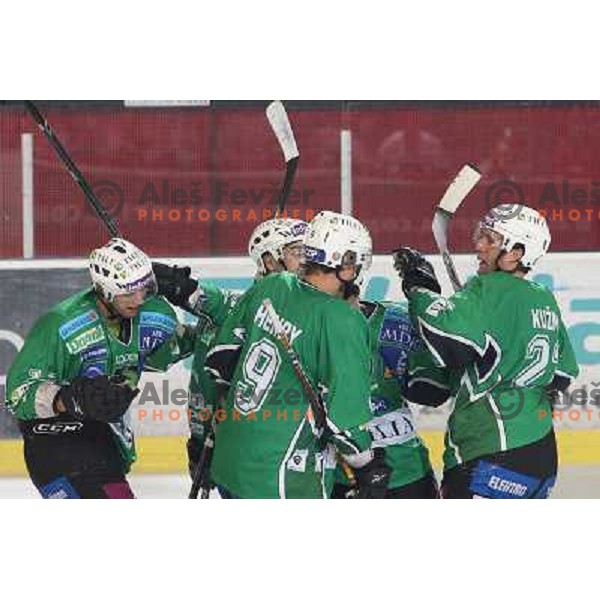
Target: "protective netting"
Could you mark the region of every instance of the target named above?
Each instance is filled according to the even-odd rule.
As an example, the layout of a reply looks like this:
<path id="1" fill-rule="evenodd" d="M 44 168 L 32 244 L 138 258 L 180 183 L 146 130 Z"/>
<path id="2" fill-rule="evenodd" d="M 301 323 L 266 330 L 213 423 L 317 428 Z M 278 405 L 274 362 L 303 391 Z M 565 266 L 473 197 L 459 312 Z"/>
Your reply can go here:
<path id="1" fill-rule="evenodd" d="M 376 253 L 383 253 L 400 244 L 414 245 L 426 251 L 434 251 L 430 227 L 433 208 L 450 180 L 465 162 L 475 161 L 485 176 L 455 220 L 452 243 L 454 251 L 470 251 L 470 234 L 475 221 L 491 202 L 521 198 L 547 211 L 553 236 L 552 250 L 592 250 L 600 243 L 600 191 L 596 180 L 600 165 L 600 107 L 597 103 L 341 102 L 288 102 L 287 107 L 302 156 L 289 205 L 290 215 L 308 219 L 315 211 L 340 208 L 340 130 L 351 130 L 354 214 L 368 225 L 373 235 Z M 256 223 L 271 214 L 283 174 L 283 158 L 263 112 L 268 102 L 212 102 L 208 106 L 134 108 L 115 102 L 39 102 L 39 106 L 77 164 L 118 221 L 124 234 L 151 254 L 167 256 L 211 256 L 244 254 L 249 233 Z M 103 242 L 107 234 L 89 208 L 79 190 L 19 102 L 0 104 L 0 257 L 23 257 L 22 133 L 33 133 L 33 233 L 35 257 L 84 257 L 90 248 Z"/>

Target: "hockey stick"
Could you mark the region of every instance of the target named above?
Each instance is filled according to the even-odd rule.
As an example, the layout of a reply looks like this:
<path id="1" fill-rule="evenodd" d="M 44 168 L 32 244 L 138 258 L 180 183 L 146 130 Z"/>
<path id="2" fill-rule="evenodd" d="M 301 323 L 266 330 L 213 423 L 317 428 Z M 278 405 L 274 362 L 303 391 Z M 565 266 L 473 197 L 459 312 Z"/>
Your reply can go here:
<path id="1" fill-rule="evenodd" d="M 294 371 L 308 398 L 317 431 L 321 434 L 325 431 L 326 423 L 325 411 L 304 370 L 296 353 L 270 300 L 266 298 L 262 303 L 274 325 L 274 336 L 279 340 L 289 357 Z M 200 459 L 194 472 L 192 486 L 188 495 L 188 499 L 196 499 L 200 491 L 201 500 L 209 497 L 210 485 L 208 474 L 214 446 L 215 422 L 214 416 L 211 425 L 211 429 L 205 440 Z"/>
<path id="2" fill-rule="evenodd" d="M 274 101 L 266 108 L 266 115 L 283 153 L 286 164 L 286 169 L 284 178 L 278 198 L 276 216 L 281 216 L 285 208 L 285 205 L 290 194 L 298 164 L 299 154 L 294 135 L 289 119 L 283 104 L 279 101 Z"/>
<path id="3" fill-rule="evenodd" d="M 208 499 L 210 492 L 210 465 L 214 448 L 215 430 L 215 419 L 213 415 L 211 422 L 211 428 L 205 439 L 200 458 L 196 466 L 188 499 L 197 499 L 199 492 L 201 499 Z"/>
<path id="4" fill-rule="evenodd" d="M 302 385 L 305 392 L 308 398 L 314 418 L 316 429 L 322 435 L 326 429 L 326 417 L 325 410 L 322 403 L 309 380 L 296 352 L 295 352 L 279 318 L 270 300 L 267 298 L 262 303 L 274 325 L 274 334 L 281 343 L 289 357 L 296 376 Z M 353 486 L 357 483 L 353 472 L 343 456 L 338 455 L 338 460 L 344 473 Z"/>
<path id="5" fill-rule="evenodd" d="M 279 340 L 286 352 L 290 360 L 296 376 L 300 382 L 306 395 L 307 395 L 313 416 L 317 431 L 321 436 L 326 428 L 326 419 L 325 410 L 304 369 L 279 318 L 269 298 L 262 302 L 274 326 L 274 335 Z"/>
<path id="6" fill-rule="evenodd" d="M 462 287 L 448 248 L 448 235 L 450 220 L 463 201 L 481 178 L 481 174 L 477 168 L 470 164 L 466 164 L 457 175 L 446 190 L 436 209 L 432 224 L 433 234 L 454 290 L 459 291 Z"/>
<path id="7" fill-rule="evenodd" d="M 26 109 L 38 126 L 47 138 L 50 144 L 84 194 L 86 198 L 109 231 L 112 237 L 121 237 L 117 224 L 108 213 L 89 185 L 87 181 L 62 144 L 44 117 L 33 102 L 25 100 L 24 103 Z"/>

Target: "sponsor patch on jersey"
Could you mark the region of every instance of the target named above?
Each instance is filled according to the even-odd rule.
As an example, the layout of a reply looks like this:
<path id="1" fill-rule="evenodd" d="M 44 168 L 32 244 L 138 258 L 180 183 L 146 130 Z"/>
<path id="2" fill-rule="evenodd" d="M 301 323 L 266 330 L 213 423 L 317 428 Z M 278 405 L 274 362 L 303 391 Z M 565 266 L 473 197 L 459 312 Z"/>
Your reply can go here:
<path id="1" fill-rule="evenodd" d="M 452 310 L 454 307 L 453 303 L 446 298 L 440 297 L 431 303 L 425 311 L 429 316 L 436 317 L 442 312 L 448 310 Z"/>
<path id="2" fill-rule="evenodd" d="M 78 354 L 89 347 L 97 344 L 105 339 L 104 333 L 102 329 L 99 325 L 97 325 L 88 330 L 71 340 L 67 341 L 66 346 L 70 354 Z"/>
<path id="3" fill-rule="evenodd" d="M 169 332 L 163 329 L 151 327 L 140 327 L 139 334 L 140 337 L 139 342 L 140 349 L 143 353 L 147 354 L 167 342 L 172 335 L 172 332 Z"/>
<path id="4" fill-rule="evenodd" d="M 372 439 L 373 447 L 380 447 L 401 445 L 415 438 L 416 432 L 409 409 L 399 409 L 382 415 L 374 417 L 367 425 L 367 429 Z"/>
<path id="5" fill-rule="evenodd" d="M 108 354 L 107 346 L 97 344 L 87 348 L 80 353 L 80 357 L 83 362 L 95 362 L 100 361 L 106 358 Z"/>
<path id="6" fill-rule="evenodd" d="M 305 472 L 306 470 L 308 455 L 308 449 L 296 449 L 293 453 L 288 460 L 286 465 L 288 470 L 299 472 Z"/>
<path id="7" fill-rule="evenodd" d="M 388 410 L 389 405 L 387 400 L 385 397 L 377 396 L 370 396 L 369 401 L 370 409 L 374 416 L 378 416 L 384 413 Z"/>
<path id="8" fill-rule="evenodd" d="M 33 369 L 29 369 L 28 374 L 29 378 L 34 379 L 40 379 L 42 376 L 42 371 L 39 369 L 31 368 Z"/>
<path id="9" fill-rule="evenodd" d="M 146 328 L 158 328 L 166 330 L 170 335 L 176 328 L 177 324 L 176 320 L 167 315 L 156 312 L 142 311 L 140 318 L 140 326 Z"/>
<path id="10" fill-rule="evenodd" d="M 82 362 L 81 374 L 87 377 L 95 377 L 101 375 L 106 375 L 108 371 L 107 366 L 108 348 L 102 344 L 95 344 L 83 350 L 79 355 Z"/>
<path id="11" fill-rule="evenodd" d="M 531 498 L 533 493 L 538 489 L 541 483 L 540 479 L 525 475 L 480 459 L 472 474 L 470 488 L 471 491 L 486 498 L 499 499 L 522 499 Z"/>
<path id="12" fill-rule="evenodd" d="M 107 375 L 107 371 L 108 371 L 106 363 L 97 363 L 95 364 L 89 364 L 84 366 L 82 370 L 82 374 L 83 376 L 91 378 L 103 375 Z"/>
<path id="13" fill-rule="evenodd" d="M 384 362 L 384 378 L 402 377 L 406 374 L 408 363 L 408 355 L 410 351 L 416 349 L 419 344 L 419 339 L 408 315 L 393 309 L 388 309 L 385 313 L 379 335 L 379 344 L 380 354 Z"/>
<path id="14" fill-rule="evenodd" d="M 15 405 L 19 403 L 26 397 L 27 391 L 31 384 L 31 382 L 27 382 L 14 389 L 10 396 L 9 401 L 11 405 Z"/>
<path id="15" fill-rule="evenodd" d="M 117 355 L 115 358 L 115 363 L 117 367 L 129 366 L 133 366 L 137 367 L 138 361 L 138 353 L 127 353 L 122 355 Z"/>
<path id="16" fill-rule="evenodd" d="M 65 340 L 78 331 L 90 324 L 98 320 L 98 315 L 94 310 L 90 310 L 63 324 L 59 329 L 59 334 L 62 339 Z"/>
<path id="17" fill-rule="evenodd" d="M 235 307 L 242 295 L 242 293 L 234 291 L 229 290 L 224 292 L 224 297 L 226 305 L 231 309 Z"/>

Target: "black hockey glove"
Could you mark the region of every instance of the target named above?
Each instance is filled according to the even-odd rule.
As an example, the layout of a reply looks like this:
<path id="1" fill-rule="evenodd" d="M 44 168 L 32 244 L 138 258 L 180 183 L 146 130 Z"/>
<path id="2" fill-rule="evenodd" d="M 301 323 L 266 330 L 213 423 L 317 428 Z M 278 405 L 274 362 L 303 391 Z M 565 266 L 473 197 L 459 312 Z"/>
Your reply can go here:
<path id="1" fill-rule="evenodd" d="M 196 290 L 198 285 L 194 279 L 190 278 L 191 270 L 189 267 L 172 267 L 163 263 L 153 262 L 153 269 L 158 285 L 158 294 L 163 296 L 174 305 L 185 308 L 189 298 Z"/>
<path id="2" fill-rule="evenodd" d="M 69 385 L 62 387 L 59 393 L 59 398 L 62 402 L 67 413 L 79 419 L 85 419 L 106 422 L 115 422 L 126 412 L 139 390 L 131 388 L 122 382 L 118 382 L 105 376 L 91 378 L 78 376 Z"/>
<path id="3" fill-rule="evenodd" d="M 435 274 L 433 267 L 418 251 L 408 247 L 401 247 L 393 252 L 394 267 L 402 281 L 402 287 L 404 294 L 408 297 L 409 293 L 413 287 L 422 287 L 437 293 L 441 293 L 441 288 Z"/>
<path id="4" fill-rule="evenodd" d="M 385 451 L 381 448 L 375 448 L 373 451 L 374 455 L 373 459 L 362 468 L 354 469 L 358 490 L 357 499 L 381 499 L 385 498 L 392 470 L 385 462 Z"/>

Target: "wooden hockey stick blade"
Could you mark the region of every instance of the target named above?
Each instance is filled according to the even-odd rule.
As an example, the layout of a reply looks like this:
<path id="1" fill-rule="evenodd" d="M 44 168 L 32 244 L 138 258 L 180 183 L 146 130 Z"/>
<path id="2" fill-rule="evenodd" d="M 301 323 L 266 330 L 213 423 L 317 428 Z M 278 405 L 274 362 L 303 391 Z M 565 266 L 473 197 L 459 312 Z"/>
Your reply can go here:
<path id="1" fill-rule="evenodd" d="M 449 277 L 455 291 L 461 290 L 462 285 L 449 252 L 448 241 L 449 223 L 454 214 L 465 198 L 472 190 L 481 178 L 481 173 L 476 167 L 470 164 L 466 164 L 457 175 L 446 190 L 436 209 L 432 223 L 432 230 L 436 244 L 441 254 Z"/>
<path id="2" fill-rule="evenodd" d="M 266 108 L 266 115 L 282 150 L 286 164 L 293 159 L 298 157 L 299 153 L 292 128 L 285 108 L 280 101 L 274 101 Z"/>
<path id="3" fill-rule="evenodd" d="M 448 249 L 448 235 L 449 223 L 452 215 L 443 210 L 438 208 L 435 213 L 432 225 L 432 229 L 436 244 L 442 256 L 444 264 L 454 290 L 456 291 L 460 290 L 462 286 Z"/>
<path id="4" fill-rule="evenodd" d="M 448 187 L 439 203 L 438 208 L 443 210 L 452 215 L 454 214 L 462 202 L 479 181 L 482 175 L 476 167 L 470 164 L 466 164 L 460 171 Z"/>

